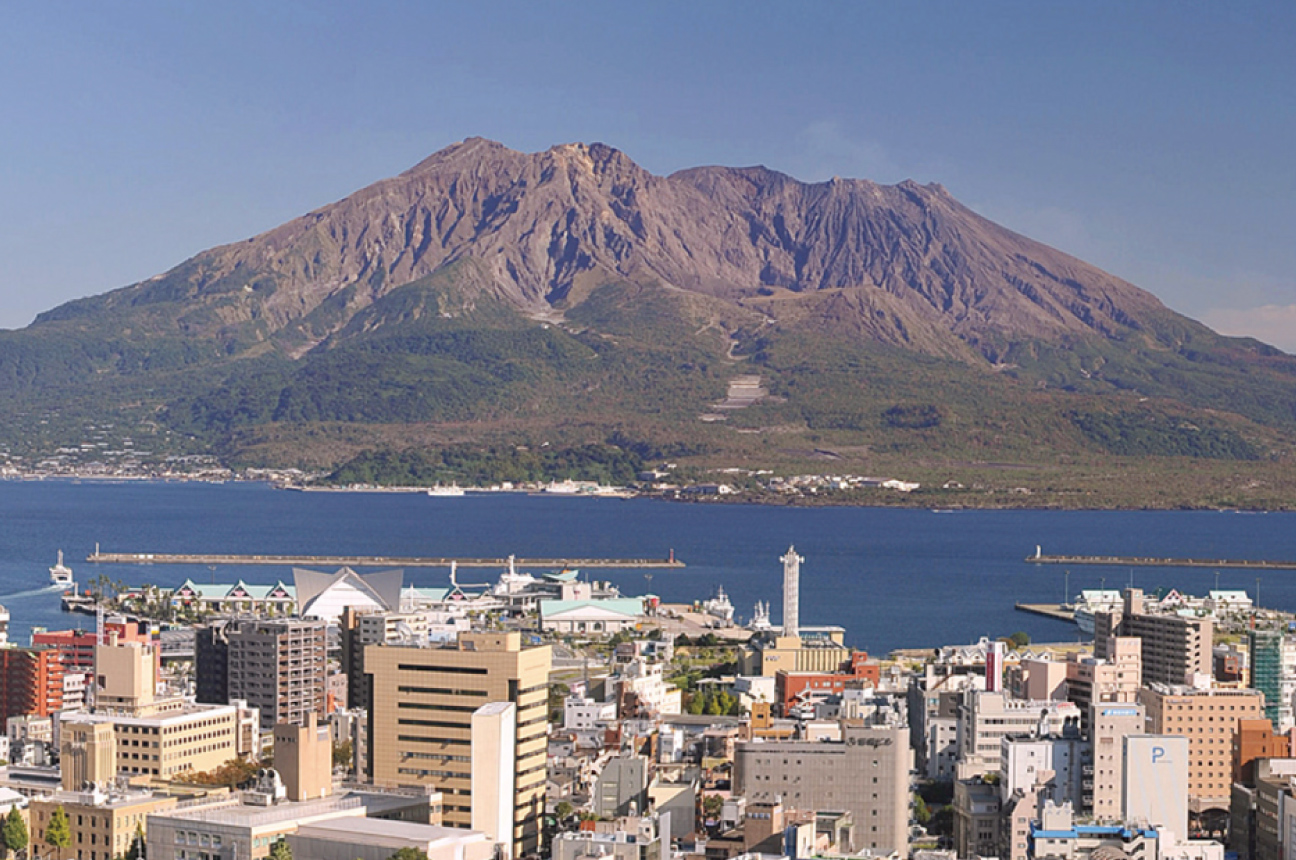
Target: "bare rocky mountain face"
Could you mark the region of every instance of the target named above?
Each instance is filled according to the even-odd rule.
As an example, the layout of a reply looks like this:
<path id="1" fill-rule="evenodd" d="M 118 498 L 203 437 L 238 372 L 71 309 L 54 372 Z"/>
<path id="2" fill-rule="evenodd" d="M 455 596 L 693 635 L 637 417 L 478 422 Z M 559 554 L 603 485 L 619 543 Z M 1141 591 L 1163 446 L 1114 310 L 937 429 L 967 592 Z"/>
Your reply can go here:
<path id="1" fill-rule="evenodd" d="M 610 430 L 691 439 L 703 414 L 713 451 L 748 433 L 842 433 L 840 444 L 917 451 L 943 444 L 953 460 L 1004 444 L 1037 458 L 1057 452 L 1240 451 L 1256 457 L 1280 449 L 1296 422 L 1296 360 L 1253 340 L 1225 338 L 1163 306 L 1155 297 L 1084 262 L 996 225 L 957 202 L 941 186 L 847 180 L 807 184 L 765 168 L 700 167 L 657 177 L 605 144 L 567 144 L 529 155 L 480 138 L 442 149 L 408 171 L 245 241 L 211 249 L 148 281 L 52 309 L 23 331 L 0 333 L 0 395 L 10 416 L 32 415 L 28 424 L 0 421 L 0 441 L 57 424 L 39 410 L 77 403 L 90 421 L 109 407 L 134 410 L 129 419 L 219 448 L 240 428 L 276 428 L 284 451 L 311 446 L 311 426 L 337 440 L 339 425 L 385 428 L 382 444 L 405 442 L 410 427 L 469 427 L 454 438 L 537 439 L 578 419 L 589 426 L 575 441 L 605 438 Z M 342 457 L 369 444 L 355 433 L 335 450 Z M 1026 418 L 982 431 L 1010 412 Z M 1205 444 L 1198 428 L 1220 424 Z M 735 379 L 750 395 L 733 398 Z"/>
<path id="2" fill-rule="evenodd" d="M 151 281 L 59 308 L 41 321 L 162 304 L 180 310 L 174 321 L 180 332 L 240 338 L 237 348 L 249 348 L 245 326 L 297 356 L 346 324 L 353 314 L 391 290 L 468 257 L 482 263 L 490 276 L 480 285 L 525 313 L 538 314 L 579 301 L 581 289 L 606 281 L 659 284 L 750 305 L 778 319 L 813 322 L 937 354 L 998 360 L 1005 344 L 1025 340 L 1063 341 L 1069 336 L 1111 336 L 1148 327 L 1168 313 L 1154 297 L 1081 261 L 1000 227 L 962 206 L 939 185 L 881 185 L 858 179 L 806 184 L 765 168 L 701 167 L 662 177 L 649 174 L 620 152 L 603 144 L 558 146 L 542 153 L 524 154 L 487 140 L 472 139 L 440 151 L 412 169 L 247 241 L 207 251 Z"/>

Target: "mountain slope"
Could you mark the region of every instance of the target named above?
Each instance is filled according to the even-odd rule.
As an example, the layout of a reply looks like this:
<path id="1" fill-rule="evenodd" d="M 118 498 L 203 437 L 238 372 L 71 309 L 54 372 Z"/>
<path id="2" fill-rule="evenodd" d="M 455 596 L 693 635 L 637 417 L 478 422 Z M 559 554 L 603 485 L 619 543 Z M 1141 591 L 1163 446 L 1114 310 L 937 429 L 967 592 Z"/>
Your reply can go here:
<path id="1" fill-rule="evenodd" d="M 1081 261 L 998 226 L 964 207 L 941 187 L 845 180 L 808 184 L 764 168 L 701 167 L 656 177 L 607 145 L 569 144 L 531 155 L 473 138 L 436 153 L 408 171 L 246 241 L 211 249 L 148 281 L 52 309 L 23 331 L 0 333 L 0 398 L 10 416 L 0 435 L 15 441 L 57 402 L 91 418 L 160 423 L 182 448 L 212 446 L 232 457 L 282 438 L 298 448 L 315 433 L 349 440 L 336 454 L 368 444 L 472 436 L 522 440 L 565 435 L 582 442 L 628 426 L 644 437 L 704 438 L 714 451 L 743 448 L 749 434 L 839 432 L 868 447 L 922 444 L 953 453 L 982 445 L 976 426 L 1005 411 L 1035 410 L 1051 428 L 1014 423 L 990 442 L 1038 459 L 1053 453 L 1112 450 L 1111 428 L 1144 425 L 1088 420 L 1094 414 L 1156 411 L 1150 425 L 1177 439 L 1181 421 L 1249 436 L 1254 446 L 1206 445 L 1207 451 L 1283 451 L 1296 420 L 1296 360 L 1253 340 L 1225 338 L 1166 308 L 1152 295 Z M 712 409 L 734 375 L 757 373 L 776 397 L 718 420 Z"/>

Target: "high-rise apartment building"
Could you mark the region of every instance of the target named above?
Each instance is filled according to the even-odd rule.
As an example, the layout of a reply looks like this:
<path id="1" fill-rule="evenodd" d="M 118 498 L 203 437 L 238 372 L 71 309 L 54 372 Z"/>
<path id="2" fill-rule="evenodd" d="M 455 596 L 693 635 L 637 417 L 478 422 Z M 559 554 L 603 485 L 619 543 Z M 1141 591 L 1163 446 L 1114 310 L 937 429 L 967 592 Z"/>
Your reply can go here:
<path id="1" fill-rule="evenodd" d="M 460 633 L 457 642 L 444 645 L 373 644 L 364 648 L 364 668 L 373 692 L 369 714 L 370 770 L 375 785 L 434 788 L 444 795 L 443 819 L 447 826 L 471 828 L 473 819 L 473 780 L 478 754 L 488 755 L 486 746 L 503 747 L 496 742 L 474 746 L 473 718 L 485 704 L 510 702 L 516 709 L 513 748 L 512 834 L 496 835 L 517 857 L 538 850 L 545 791 L 548 681 L 551 653 L 549 646 L 523 648 L 518 633 Z"/>
<path id="2" fill-rule="evenodd" d="M 6 726 L 11 717 L 29 715 L 50 716 L 65 708 L 65 667 L 60 650 L 48 647 L 0 649 L 0 724 Z"/>
<path id="3" fill-rule="evenodd" d="M 1208 618 L 1187 618 L 1177 615 L 1145 614 L 1141 589 L 1131 588 L 1125 590 L 1122 610 L 1095 613 L 1095 658 L 1113 660 L 1119 655 L 1108 651 L 1116 646 L 1116 637 L 1138 637 L 1141 641 L 1141 667 L 1143 683 L 1193 684 L 1196 675 L 1211 676 L 1212 668 L 1213 622 Z"/>
<path id="4" fill-rule="evenodd" d="M 296 619 L 242 620 L 230 622 L 225 631 L 227 646 L 227 701 L 244 700 L 249 706 L 259 709 L 262 730 L 269 732 L 279 723 L 304 725 L 309 714 L 325 713 L 327 624 L 323 621 Z"/>

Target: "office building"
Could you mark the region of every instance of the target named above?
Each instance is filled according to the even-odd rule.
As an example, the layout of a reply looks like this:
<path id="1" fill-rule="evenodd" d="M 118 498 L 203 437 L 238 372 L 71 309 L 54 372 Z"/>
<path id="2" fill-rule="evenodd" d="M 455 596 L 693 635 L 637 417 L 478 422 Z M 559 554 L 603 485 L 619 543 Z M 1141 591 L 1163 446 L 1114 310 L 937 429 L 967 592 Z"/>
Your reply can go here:
<path id="1" fill-rule="evenodd" d="M 62 809 L 67 816 L 71 838 L 70 846 L 55 857 L 73 857 L 77 860 L 114 860 L 125 855 L 141 830 L 145 829 L 150 815 L 175 808 L 180 798 L 176 796 L 155 795 L 149 792 L 58 791 L 51 795 L 33 798 L 29 806 L 31 847 L 44 854 L 52 850 L 44 841 L 46 829 L 56 809 Z"/>
<path id="2" fill-rule="evenodd" d="M 1154 684 L 1140 691 L 1140 700 L 1147 712 L 1149 733 L 1161 735 L 1177 735 L 1187 738 L 1189 743 L 1188 774 L 1188 796 L 1191 809 L 1196 813 L 1209 809 L 1228 809 L 1233 770 L 1233 751 L 1240 720 L 1262 718 L 1262 694 L 1253 690 L 1219 689 L 1200 690 L 1188 687 Z"/>
<path id="3" fill-rule="evenodd" d="M 1240 719 L 1234 740 L 1232 757 L 1234 782 L 1254 786 L 1257 761 L 1271 759 L 1285 759 L 1291 756 L 1291 737 L 1286 734 L 1275 734 L 1271 723 L 1266 719 Z"/>
<path id="4" fill-rule="evenodd" d="M 229 688 L 229 667 L 228 618 L 210 621 L 195 628 L 196 702 L 208 704 L 226 704 L 230 701 Z"/>
<path id="5" fill-rule="evenodd" d="M 511 856 L 511 836 L 513 830 L 516 762 L 517 709 L 511 702 L 492 702 L 482 706 L 473 713 L 471 720 L 471 828 L 485 835 L 492 844 L 500 843 L 504 856 Z"/>
<path id="6" fill-rule="evenodd" d="M 1078 735 L 1080 723 L 1079 711 L 1073 703 L 1064 701 L 1025 701 L 1012 699 L 1002 692 L 990 692 L 968 687 L 958 709 L 958 757 L 955 774 L 959 780 L 998 772 L 1001 760 L 1001 742 L 1004 737 L 1037 734 L 1046 736 Z"/>
<path id="7" fill-rule="evenodd" d="M 1187 840 L 1189 811 L 1188 792 L 1192 769 L 1189 738 L 1169 735 L 1131 735 L 1124 738 L 1123 753 L 1123 815 L 1125 820 L 1146 822 L 1155 828 L 1170 830 L 1178 840 Z"/>
<path id="8" fill-rule="evenodd" d="M 484 833 L 434 825 L 369 818 L 341 818 L 320 821 L 299 827 L 286 840 L 293 857 L 314 860 L 388 860 L 402 849 L 408 848 L 420 852 L 430 860 L 496 860 L 495 843 Z"/>
<path id="9" fill-rule="evenodd" d="M 954 845 L 958 858 L 984 857 L 994 857 L 999 854 L 1001 826 L 1002 800 L 998 785 L 978 776 L 968 779 L 955 780 L 952 804 L 954 815 Z"/>
<path id="10" fill-rule="evenodd" d="M 201 860 L 204 853 L 212 860 L 264 860 L 276 843 L 298 832 L 300 828 L 328 821 L 344 822 L 360 834 L 372 826 L 365 819 L 383 819 L 385 823 L 409 822 L 438 825 L 440 797 L 436 794 L 426 795 L 355 791 L 303 802 L 292 802 L 283 797 L 283 786 L 275 781 L 272 775 L 264 775 L 251 791 L 243 792 L 243 801 L 238 796 L 214 797 L 209 801 L 153 814 L 147 820 L 148 860 Z M 305 860 L 315 855 L 297 854 L 298 860 Z"/>
<path id="11" fill-rule="evenodd" d="M 111 723 L 87 723 L 65 722 L 60 725 L 60 770 L 63 791 L 73 792 L 106 788 L 111 786 L 117 774 L 115 732 Z"/>
<path id="12" fill-rule="evenodd" d="M 117 773 L 131 776 L 142 775 L 173 779 L 185 773 L 209 772 L 246 753 L 238 747 L 240 720 L 238 709 L 231 705 L 219 706 L 182 703 L 180 707 L 141 717 L 107 713 L 63 713 L 60 718 L 60 733 L 68 731 L 90 732 L 95 724 L 111 725 L 115 740 Z"/>
<path id="13" fill-rule="evenodd" d="M 1092 763 L 1091 746 L 1075 730 L 1068 736 L 1011 736 L 1001 739 L 1001 763 L 999 768 L 1001 801 L 1005 804 L 1018 792 L 1024 793 L 1039 789 L 1039 797 L 1060 804 L 1068 801 L 1074 809 L 1088 809 L 1092 801 L 1092 790 L 1086 787 Z"/>
<path id="14" fill-rule="evenodd" d="M 1087 732 L 1090 728 L 1088 722 L 1093 705 L 1136 702 L 1142 682 L 1142 640 L 1132 637 L 1111 637 L 1104 650 L 1105 658 L 1085 656 L 1072 653 L 1066 663 L 1066 698 L 1080 709 L 1083 730 Z"/>
<path id="15" fill-rule="evenodd" d="M 735 791 L 746 797 L 749 803 L 778 801 L 797 809 L 842 811 L 850 813 L 855 824 L 852 851 L 867 849 L 875 853 L 906 852 L 908 848 L 908 823 L 910 808 L 909 774 L 914 758 L 908 742 L 907 725 L 861 725 L 852 720 L 841 722 L 841 741 L 743 741 L 735 744 L 734 781 Z"/>
<path id="16" fill-rule="evenodd" d="M 500 836 L 515 857 L 538 850 L 545 789 L 548 679 L 551 652 L 549 646 L 522 648 L 519 632 L 500 633 L 463 633 L 453 645 L 375 644 L 364 648 L 364 667 L 373 691 L 369 733 L 371 752 L 369 759 L 372 779 L 378 786 L 433 787 L 445 796 L 444 818 L 448 826 L 472 828 L 473 715 L 484 705 L 498 702 L 511 703 L 516 710 L 511 838 Z"/>
<path id="17" fill-rule="evenodd" d="M 649 768 L 647 759 L 642 756 L 624 753 L 608 760 L 599 774 L 592 797 L 593 810 L 598 817 L 607 819 L 646 814 L 649 779 Z"/>
<path id="18" fill-rule="evenodd" d="M 1146 731 L 1146 714 L 1143 706 L 1136 702 L 1128 704 L 1101 704 L 1092 706 L 1090 718 L 1090 735 L 1093 753 L 1093 765 L 1092 816 L 1098 823 L 1115 823 L 1124 819 L 1124 739 L 1131 735 L 1143 735 Z"/>

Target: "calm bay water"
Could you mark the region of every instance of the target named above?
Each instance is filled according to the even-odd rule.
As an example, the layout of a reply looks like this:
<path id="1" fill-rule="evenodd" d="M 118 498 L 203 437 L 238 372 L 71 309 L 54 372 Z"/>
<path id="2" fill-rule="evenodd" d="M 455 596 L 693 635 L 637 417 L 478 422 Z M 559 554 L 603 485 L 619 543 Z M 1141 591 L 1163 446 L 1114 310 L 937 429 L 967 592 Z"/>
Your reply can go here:
<path id="1" fill-rule="evenodd" d="M 1023 563 L 1040 543 L 1048 553 L 1270 559 L 1296 559 L 1296 513 L 975 511 L 949 513 L 873 508 L 796 508 L 545 497 L 505 494 L 436 498 L 415 494 L 304 493 L 280 491 L 258 484 L 39 482 L 0 481 L 0 601 L 11 611 L 11 639 L 25 643 L 30 626 L 64 627 L 93 622 L 59 612 L 57 595 L 45 590 L 47 570 L 62 547 L 81 584 L 100 572 L 133 585 L 198 581 L 267 583 L 292 577 L 287 567 L 91 565 L 83 560 L 99 541 L 105 551 L 347 554 L 415 556 L 664 557 L 672 550 L 689 566 L 681 571 L 655 571 L 650 586 L 640 571 L 589 571 L 590 577 L 611 580 L 633 595 L 650 590 L 670 602 L 704 599 L 722 584 L 744 619 L 757 599 L 770 601 L 777 622 L 782 571 L 778 558 L 792 543 L 807 560 L 802 566 L 802 624 L 841 624 L 850 644 L 881 654 L 896 648 L 958 643 L 1025 630 L 1037 642 L 1076 639 L 1074 626 L 1014 611 L 1013 602 L 1058 602 L 1064 594 L 1063 568 Z M 1161 586 L 1202 594 L 1216 585 L 1214 570 L 1134 568 L 1133 583 L 1151 592 Z M 1260 595 L 1263 605 L 1296 612 L 1296 570 L 1261 573 Z M 1072 567 L 1069 590 L 1129 584 L 1129 568 Z M 1221 570 L 1219 586 L 1256 592 L 1256 572 Z M 421 585 L 446 585 L 445 570 L 409 569 L 405 581 Z M 497 571 L 465 570 L 460 582 L 494 582 Z"/>

